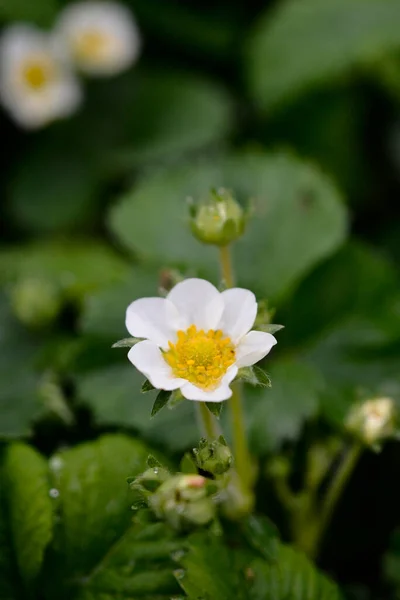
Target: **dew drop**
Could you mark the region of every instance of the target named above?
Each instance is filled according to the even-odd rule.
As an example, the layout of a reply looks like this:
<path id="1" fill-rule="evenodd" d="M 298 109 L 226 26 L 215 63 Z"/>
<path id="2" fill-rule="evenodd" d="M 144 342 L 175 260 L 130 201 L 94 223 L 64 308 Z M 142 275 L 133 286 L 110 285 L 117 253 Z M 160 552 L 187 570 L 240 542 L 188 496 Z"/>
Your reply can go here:
<path id="1" fill-rule="evenodd" d="M 54 488 L 51 488 L 49 492 L 50 497 L 55 499 L 59 497 L 60 495 L 60 493 L 58 489 Z"/>

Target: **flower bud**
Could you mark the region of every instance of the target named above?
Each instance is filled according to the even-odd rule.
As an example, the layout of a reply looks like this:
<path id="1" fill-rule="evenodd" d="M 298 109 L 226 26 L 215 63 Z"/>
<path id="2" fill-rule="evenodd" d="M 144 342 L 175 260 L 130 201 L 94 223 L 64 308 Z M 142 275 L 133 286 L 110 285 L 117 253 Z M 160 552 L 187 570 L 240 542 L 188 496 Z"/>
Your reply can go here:
<path id="1" fill-rule="evenodd" d="M 348 417 L 346 424 L 347 429 L 358 436 L 366 445 L 373 446 L 386 439 L 393 437 L 395 434 L 395 406 L 392 398 L 382 397 L 370 400 L 354 407 Z"/>
<path id="2" fill-rule="evenodd" d="M 201 469 L 214 475 L 221 475 L 227 471 L 230 467 L 232 462 L 232 453 L 222 436 L 217 440 L 210 442 L 204 439 L 200 441 L 199 447 L 194 449 L 193 452 L 195 456 L 196 465 Z"/>
<path id="3" fill-rule="evenodd" d="M 186 529 L 189 527 L 205 525 L 214 519 L 216 512 L 216 507 L 208 488 L 208 480 L 200 475 L 188 475 L 178 474 L 171 477 L 162 484 L 154 494 L 149 497 L 148 502 L 158 518 L 166 520 L 170 525 L 176 529 Z"/>
<path id="4" fill-rule="evenodd" d="M 231 192 L 221 187 L 218 191 L 212 190 L 207 198 L 203 199 L 198 205 L 191 204 L 191 225 L 192 231 L 195 237 L 204 243 L 225 246 L 240 237 L 244 232 L 246 221 L 246 215 L 244 210 L 234 198 Z"/>
<path id="5" fill-rule="evenodd" d="M 59 288 L 48 280 L 33 278 L 23 279 L 16 283 L 11 292 L 11 303 L 13 311 L 17 318 L 25 325 L 37 329 L 48 326 L 55 321 L 62 307 L 62 300 Z"/>
<path id="6" fill-rule="evenodd" d="M 282 456 L 275 456 L 268 462 L 267 469 L 267 474 L 274 479 L 286 479 L 290 476 L 291 468 L 290 462 L 287 457 Z"/>

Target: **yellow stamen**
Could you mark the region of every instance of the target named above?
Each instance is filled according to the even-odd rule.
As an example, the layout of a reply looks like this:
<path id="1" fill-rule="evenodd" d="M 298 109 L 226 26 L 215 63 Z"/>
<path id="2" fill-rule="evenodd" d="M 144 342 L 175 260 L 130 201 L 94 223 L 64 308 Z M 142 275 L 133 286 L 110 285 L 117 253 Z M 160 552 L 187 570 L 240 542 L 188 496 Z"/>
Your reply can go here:
<path id="1" fill-rule="evenodd" d="M 177 331 L 177 343 L 169 342 L 169 350 L 164 353 L 164 358 L 171 367 L 175 376 L 185 379 L 201 388 L 209 391 L 216 388 L 229 367 L 235 362 L 235 349 L 229 337 L 224 337 L 222 330 L 197 330 L 196 325 L 192 325 L 185 331 Z"/>
<path id="2" fill-rule="evenodd" d="M 55 71 L 54 66 L 51 60 L 47 58 L 37 59 L 32 58 L 26 61 L 22 66 L 22 76 L 26 84 L 33 90 L 40 90 L 48 84 L 50 80 L 54 78 Z"/>
<path id="3" fill-rule="evenodd" d="M 74 44 L 74 48 L 76 56 L 81 59 L 101 59 L 107 51 L 109 46 L 109 39 L 103 32 L 94 30 L 87 30 L 76 38 Z"/>

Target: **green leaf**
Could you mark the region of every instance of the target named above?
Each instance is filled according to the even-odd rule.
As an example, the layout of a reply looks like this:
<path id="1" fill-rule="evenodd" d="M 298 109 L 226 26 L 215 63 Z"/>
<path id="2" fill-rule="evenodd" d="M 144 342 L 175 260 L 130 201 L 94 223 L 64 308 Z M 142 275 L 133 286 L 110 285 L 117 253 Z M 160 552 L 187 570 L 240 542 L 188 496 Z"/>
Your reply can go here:
<path id="1" fill-rule="evenodd" d="M 233 600 L 246 600 L 243 591 L 242 578 L 239 569 L 234 569 L 234 554 L 229 552 L 220 538 L 202 533 L 189 536 L 188 545 L 188 551 L 179 561 L 182 568 L 175 572 L 178 583 L 190 598 L 200 598 L 204 600 Z"/>
<path id="2" fill-rule="evenodd" d="M 172 395 L 172 392 L 167 390 L 160 390 L 156 398 L 151 411 L 151 417 L 153 417 L 167 404 L 170 399 Z"/>
<path id="3" fill-rule="evenodd" d="M 12 282 L 26 278 L 36 277 L 46 279 L 61 287 L 69 298 L 81 300 L 87 294 L 101 287 L 117 283 L 126 279 L 130 269 L 129 264 L 123 260 L 107 246 L 82 240 L 78 242 L 43 242 L 5 249 L 0 254 L 0 282 Z"/>
<path id="4" fill-rule="evenodd" d="M 74 230 L 81 222 L 89 219 L 96 204 L 99 193 L 99 176 L 95 172 L 86 154 L 81 151 L 81 145 L 73 144 L 61 137 L 62 143 L 55 131 L 50 130 L 40 136 L 25 154 L 22 160 L 18 162 L 8 191 L 10 209 L 16 222 L 25 229 L 36 232 L 44 232 L 64 230 Z"/>
<path id="5" fill-rule="evenodd" d="M 23 597 L 22 584 L 15 559 L 15 553 L 13 552 L 11 534 L 11 525 L 6 502 L 6 480 L 4 476 L 4 471 L 1 464 L 0 469 L 0 546 L 1 550 L 0 555 L 0 598 L 7 600 L 17 600 Z M 3 459 L 3 452 L 1 452 L 0 459 Z"/>
<path id="6" fill-rule="evenodd" d="M 270 563 L 266 563 L 259 560 L 254 561 L 251 566 L 254 573 L 254 579 L 250 597 L 254 600 L 263 600 L 269 597 L 273 589 L 273 600 L 342 600 L 341 594 L 337 586 L 328 578 L 318 571 L 310 561 L 301 553 L 288 546 L 280 544 L 276 559 Z"/>
<path id="7" fill-rule="evenodd" d="M 186 265 L 212 278 L 216 273 L 215 253 L 212 248 L 204 247 L 192 237 L 185 223 L 185 200 L 186 196 L 201 197 L 213 186 L 225 186 L 233 190 L 242 199 L 255 198 L 255 216 L 249 221 L 248 231 L 235 247 L 239 283 L 256 291 L 260 295 L 275 298 L 285 293 L 317 262 L 334 251 L 342 243 L 346 229 L 346 213 L 338 193 L 330 181 L 314 167 L 286 154 L 259 154 L 243 153 L 210 162 L 202 162 L 197 165 L 172 168 L 144 179 L 111 210 L 110 225 L 118 240 L 132 250 L 159 264 Z M 288 252 L 287 239 L 297 251 Z"/>
<path id="8" fill-rule="evenodd" d="M 219 419 L 223 408 L 223 402 L 206 402 L 207 407 L 210 412 L 218 419 Z"/>
<path id="9" fill-rule="evenodd" d="M 85 297 L 82 316 L 80 322 L 83 332 L 98 337 L 102 336 L 111 340 L 126 334 L 125 321 L 126 309 L 131 302 L 138 298 L 158 295 L 158 290 L 160 274 L 158 270 L 153 267 L 147 266 L 146 267 L 133 265 L 121 283 L 117 283 L 111 287 L 104 287 L 94 290 Z"/>
<path id="10" fill-rule="evenodd" d="M 267 560 L 276 560 L 278 551 L 279 537 L 277 529 L 267 517 L 250 515 L 245 521 L 244 519 L 242 526 L 248 543 L 256 550 Z"/>
<path id="11" fill-rule="evenodd" d="M 1 0 L 0 5 L 0 19 L 3 21 L 18 21 L 31 22 L 41 26 L 50 26 L 56 15 L 59 8 L 57 0 L 39 0 L 32 2 L 29 0 Z"/>
<path id="12" fill-rule="evenodd" d="M 269 10 L 260 20 L 250 40 L 247 59 L 248 80 L 255 99 L 261 108 L 269 111 L 310 88 L 352 73 L 356 67 L 373 66 L 381 58 L 400 48 L 400 32 L 396 25 L 400 18 L 400 5 L 394 0 L 305 0 L 299 3 L 295 0 L 283 0 L 272 14 Z M 340 27 L 340 43 L 337 43 L 337 32 Z"/>
<path id="13" fill-rule="evenodd" d="M 400 533 L 397 528 L 391 536 L 390 545 L 389 551 L 385 554 L 383 563 L 384 569 L 385 577 L 396 589 L 398 595 L 400 591 Z"/>
<path id="14" fill-rule="evenodd" d="M 46 460 L 32 448 L 22 443 L 14 443 L 7 448 L 4 464 L 4 475 L 6 502 L 10 519 L 11 530 L 18 567 L 28 589 L 32 586 L 41 569 L 45 551 L 53 535 L 53 516 L 52 501 L 49 493 L 50 487 Z"/>
<path id="15" fill-rule="evenodd" d="M 359 241 L 352 240 L 333 256 L 319 266 L 302 282 L 291 299 L 283 316 L 286 327 L 285 338 L 289 343 L 298 346 L 319 338 L 323 332 L 331 330 L 333 325 L 353 314 L 379 316 L 375 307 L 390 303 L 399 288 L 398 275 L 394 266 L 384 255 L 375 249 Z M 383 316 L 390 320 L 393 336 L 397 336 L 398 327 L 396 327 L 395 308 L 378 311 Z"/>
<path id="16" fill-rule="evenodd" d="M 265 388 L 270 388 L 272 384 L 271 385 L 271 380 L 267 373 L 260 367 L 256 365 L 253 368 L 253 370 L 254 374 L 257 380 L 257 384 L 262 387 Z"/>
<path id="17" fill-rule="evenodd" d="M 142 436 L 166 447 L 173 452 L 178 452 L 186 449 L 196 444 L 198 440 L 198 431 L 194 411 L 194 402 L 184 402 L 179 406 L 179 410 L 165 410 L 160 412 L 155 419 L 149 419 L 149 408 L 151 400 L 155 398 L 155 391 L 149 393 L 144 396 L 139 392 L 142 384 L 142 376 L 130 364 L 122 365 L 117 364 L 82 374 L 76 378 L 79 398 L 92 409 L 97 426 L 111 426 L 130 427 L 140 432 Z"/>
<path id="18" fill-rule="evenodd" d="M 339 589 L 332 581 L 319 572 L 305 556 L 291 548 L 280 543 L 275 539 L 274 558 L 270 561 L 250 553 L 246 549 L 226 544 L 223 539 L 207 534 L 200 533 L 189 536 L 187 553 L 177 560 L 183 568 L 176 571 L 176 576 L 180 585 L 190 598 L 206 600 L 233 600 L 264 600 L 269 597 L 278 600 L 341 600 Z M 268 545 L 265 538 L 265 531 L 254 533 L 254 522 L 252 535 L 257 537 L 254 545 L 259 553 L 265 552 Z"/>
<path id="19" fill-rule="evenodd" d="M 170 557 L 172 553 L 179 551 L 181 545 L 174 537 L 173 532 L 160 522 L 153 524 L 136 524 L 129 528 L 109 549 L 92 570 L 72 586 L 74 600 L 106 600 L 139 598 L 145 600 L 168 600 L 178 592 L 178 587 L 173 576 L 173 565 Z M 69 586 L 66 590 L 66 600 L 71 599 L 71 589 Z"/>
<path id="20" fill-rule="evenodd" d="M 4 296 L 0 294 L 0 404 L 1 408 L 0 429 L 0 438 L 10 439 L 30 435 L 33 421 L 43 413 L 43 407 L 40 402 L 37 390 L 39 383 L 39 377 L 34 368 L 38 352 L 41 346 L 38 340 L 33 339 L 21 325 L 17 323 L 11 312 L 9 304 Z"/>
<path id="21" fill-rule="evenodd" d="M 154 391 L 156 388 L 152 385 L 150 381 L 146 379 L 143 383 L 141 388 L 141 392 L 144 393 L 146 393 L 150 391 Z"/>
<path id="22" fill-rule="evenodd" d="M 105 435 L 94 442 L 89 442 L 57 454 L 50 459 L 50 464 L 54 488 L 59 491 L 59 511 L 61 519 L 55 532 L 54 546 L 57 562 L 62 571 L 63 577 L 87 573 L 102 559 L 109 549 L 128 529 L 131 519 L 130 509 L 131 495 L 126 479 L 128 475 L 137 475 L 144 469 L 149 452 L 147 447 L 138 441 L 122 435 Z"/>
<path id="23" fill-rule="evenodd" d="M 306 420 L 316 415 L 319 408 L 319 396 L 324 387 L 324 382 L 319 372 L 313 366 L 290 360 L 284 360 L 270 364 L 271 377 L 274 383 L 271 389 L 248 388 L 245 399 L 245 408 L 250 424 L 250 438 L 252 446 L 257 453 L 264 453 L 277 448 L 283 441 L 297 439 Z"/>
<path id="24" fill-rule="evenodd" d="M 130 337 L 129 338 L 125 338 L 120 340 L 116 342 L 112 345 L 112 348 L 129 348 L 133 347 L 136 343 L 138 343 L 143 340 L 138 338 Z M 149 388 L 149 390 L 143 390 L 143 388 L 142 387 L 142 391 L 148 391 L 153 388 Z"/>
<path id="25" fill-rule="evenodd" d="M 169 69 L 167 73 L 163 71 L 143 71 L 136 76 L 130 95 L 131 103 L 125 97 L 126 113 L 123 119 L 125 146 L 121 145 L 114 158 L 117 164 L 129 166 L 150 161 L 171 160 L 171 156 L 179 157 L 224 139 L 232 128 L 232 102 L 224 89 L 214 82 L 186 73 L 179 73 Z"/>

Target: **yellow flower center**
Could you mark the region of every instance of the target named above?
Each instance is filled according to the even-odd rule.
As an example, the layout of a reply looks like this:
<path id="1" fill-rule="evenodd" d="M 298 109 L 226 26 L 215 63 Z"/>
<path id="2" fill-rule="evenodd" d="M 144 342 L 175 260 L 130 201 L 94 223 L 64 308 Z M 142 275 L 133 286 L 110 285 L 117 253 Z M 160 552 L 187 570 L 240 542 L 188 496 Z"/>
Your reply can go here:
<path id="1" fill-rule="evenodd" d="M 22 66 L 22 75 L 25 82 L 32 90 L 40 90 L 47 85 L 50 80 L 54 77 L 55 70 L 52 61 L 48 59 L 30 59 Z"/>
<path id="2" fill-rule="evenodd" d="M 175 376 L 184 379 L 205 390 L 211 390 L 216 388 L 229 367 L 235 362 L 235 349 L 229 337 L 224 337 L 222 330 L 211 330 L 207 332 L 197 329 L 196 325 L 192 325 L 185 331 L 177 331 L 178 340 L 175 344 L 169 342 L 169 350 L 164 353 L 165 360 L 171 367 Z"/>
<path id="3" fill-rule="evenodd" d="M 109 45 L 108 37 L 99 31 L 89 30 L 80 35 L 75 41 L 75 52 L 78 58 L 83 60 L 88 59 L 101 59 L 106 51 Z"/>

